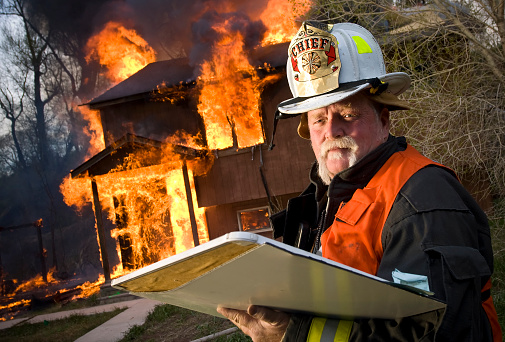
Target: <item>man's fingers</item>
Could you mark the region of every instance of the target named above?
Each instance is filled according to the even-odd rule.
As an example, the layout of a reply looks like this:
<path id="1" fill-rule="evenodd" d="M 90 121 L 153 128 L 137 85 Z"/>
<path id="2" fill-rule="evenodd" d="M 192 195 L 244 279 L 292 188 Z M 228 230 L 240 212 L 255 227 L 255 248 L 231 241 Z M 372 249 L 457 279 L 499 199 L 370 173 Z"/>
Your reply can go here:
<path id="1" fill-rule="evenodd" d="M 289 316 L 285 313 L 273 310 L 264 307 L 253 305 L 249 305 L 247 312 L 248 314 L 256 319 L 261 320 L 275 326 L 275 325 L 279 325 L 284 324 L 289 320 Z"/>
<path id="2" fill-rule="evenodd" d="M 222 307 L 218 307 L 217 309 L 218 313 L 219 313 L 227 318 L 232 321 L 237 323 L 239 322 L 239 318 L 240 312 L 237 310 Z"/>
<path id="3" fill-rule="evenodd" d="M 250 316 L 246 311 L 231 309 L 230 308 L 218 307 L 217 312 L 224 316 L 228 319 L 246 334 L 250 336 L 252 332 L 251 329 L 254 329 L 255 319 Z"/>
<path id="4" fill-rule="evenodd" d="M 222 307 L 218 307 L 217 312 L 224 316 L 238 326 L 243 326 L 247 324 L 247 323 L 250 319 L 249 315 L 244 311 L 227 308 Z"/>
<path id="5" fill-rule="evenodd" d="M 289 321 L 289 315 L 285 313 L 276 311 L 262 307 L 250 305 L 247 311 L 231 309 L 230 308 L 218 307 L 217 312 L 226 317 L 237 326 L 246 334 L 252 337 L 253 341 L 281 341 Z"/>

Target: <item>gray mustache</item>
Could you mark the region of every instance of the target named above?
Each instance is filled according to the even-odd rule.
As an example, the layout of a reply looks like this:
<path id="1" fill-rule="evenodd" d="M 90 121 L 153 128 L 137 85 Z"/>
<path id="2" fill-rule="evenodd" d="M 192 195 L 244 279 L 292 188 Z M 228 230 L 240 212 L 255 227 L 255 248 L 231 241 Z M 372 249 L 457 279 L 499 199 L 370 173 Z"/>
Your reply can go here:
<path id="1" fill-rule="evenodd" d="M 344 137 L 336 139 L 328 140 L 324 141 L 321 146 L 321 151 L 320 153 L 323 158 L 327 158 L 326 157 L 330 150 L 337 148 L 343 149 L 344 148 L 355 150 L 357 149 L 357 145 L 355 141 L 352 137 L 348 136 L 344 136 Z"/>

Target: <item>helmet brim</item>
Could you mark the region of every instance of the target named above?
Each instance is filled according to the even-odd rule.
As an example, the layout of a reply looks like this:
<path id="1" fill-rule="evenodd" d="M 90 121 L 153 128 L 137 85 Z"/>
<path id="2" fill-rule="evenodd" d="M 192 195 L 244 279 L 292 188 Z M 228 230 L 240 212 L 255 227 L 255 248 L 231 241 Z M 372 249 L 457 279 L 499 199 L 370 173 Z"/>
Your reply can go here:
<path id="1" fill-rule="evenodd" d="M 339 102 L 363 90 L 371 87 L 370 82 L 348 88 L 342 85 L 338 88 L 323 94 L 310 97 L 297 97 L 281 102 L 278 106 L 279 113 L 296 115 L 316 109 L 325 107 L 333 103 Z M 407 73 L 397 72 L 378 77 L 381 81 L 388 84 L 386 92 L 394 95 L 394 98 L 389 97 L 389 100 L 395 103 L 387 103 L 376 101 L 386 105 L 390 110 L 403 109 L 409 109 L 408 104 L 396 97 L 410 87 L 411 80 Z M 385 97 L 382 101 L 389 101 Z"/>

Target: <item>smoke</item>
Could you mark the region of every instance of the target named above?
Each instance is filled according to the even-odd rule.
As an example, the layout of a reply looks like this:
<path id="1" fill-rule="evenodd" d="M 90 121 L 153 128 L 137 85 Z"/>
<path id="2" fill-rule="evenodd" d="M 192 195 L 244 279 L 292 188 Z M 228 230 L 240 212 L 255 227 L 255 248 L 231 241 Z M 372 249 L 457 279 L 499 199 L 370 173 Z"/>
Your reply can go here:
<path id="1" fill-rule="evenodd" d="M 244 39 L 244 44 L 245 48 L 253 48 L 259 45 L 266 30 L 265 25 L 260 21 L 253 21 L 246 15 L 240 12 L 224 13 L 219 13 L 212 10 L 203 14 L 198 21 L 194 22 L 192 26 L 192 34 L 194 43 L 189 56 L 191 65 L 198 65 L 211 55 L 212 44 L 221 38 L 221 33 L 215 29 L 215 25 L 225 26 L 228 33 L 240 33 Z"/>
<path id="2" fill-rule="evenodd" d="M 157 52 L 157 59 L 161 60 L 180 57 L 189 57 L 194 65 L 200 63 L 204 52 L 220 35 L 211 27 L 215 24 L 233 20 L 232 29 L 241 32 L 247 41 L 246 45 L 252 47 L 256 46 L 265 30 L 258 18 L 267 5 L 269 0 L 258 0 L 253 2 L 245 0 L 198 0 L 194 1 L 166 0 L 90 0 L 86 1 L 78 0 L 47 0 L 42 2 L 38 0 L 29 0 L 29 7 L 34 18 L 41 14 L 47 19 L 50 27 L 58 32 L 64 32 L 76 38 L 83 47 L 91 36 L 101 30 L 108 21 L 118 21 L 127 26 L 136 30 Z"/>

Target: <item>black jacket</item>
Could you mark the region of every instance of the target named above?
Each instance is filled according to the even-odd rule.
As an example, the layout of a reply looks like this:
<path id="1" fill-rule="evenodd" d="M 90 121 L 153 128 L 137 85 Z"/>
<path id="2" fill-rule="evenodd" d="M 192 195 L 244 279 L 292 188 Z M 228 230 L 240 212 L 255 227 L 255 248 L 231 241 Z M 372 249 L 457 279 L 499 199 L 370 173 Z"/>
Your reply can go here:
<path id="1" fill-rule="evenodd" d="M 492 341 L 492 335 L 489 321 L 481 305 L 482 294 L 481 289 L 490 277 L 493 269 L 493 257 L 487 217 L 453 174 L 440 167 L 430 166 L 419 171 L 410 178 L 398 195 L 383 228 L 382 241 L 384 253 L 376 276 L 392 281 L 392 272 L 397 269 L 407 273 L 428 275 L 429 286 L 435 297 L 447 303 L 446 310 L 396 320 L 368 319 L 354 320 L 349 341 L 390 341 L 394 340 L 407 341 L 429 340 L 446 341 Z M 275 237 L 284 236 L 284 242 L 308 250 L 318 250 L 319 234 L 330 226 L 340 203 L 349 200 L 356 189 L 364 187 L 392 154 L 407 147 L 405 139 L 390 136 L 387 142 L 380 146 L 352 167 L 335 176 L 329 187 L 322 184 L 313 166 L 311 173 L 311 185 L 298 197 L 289 201 L 287 209 L 272 217 Z M 306 316 L 293 316 L 285 336 L 285 341 L 305 341 L 312 317 Z"/>

